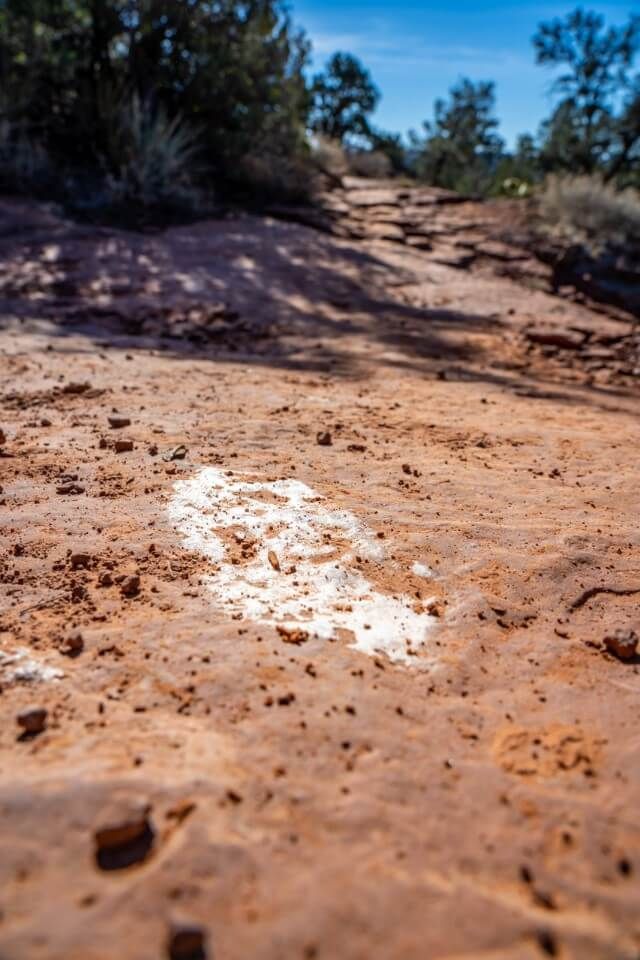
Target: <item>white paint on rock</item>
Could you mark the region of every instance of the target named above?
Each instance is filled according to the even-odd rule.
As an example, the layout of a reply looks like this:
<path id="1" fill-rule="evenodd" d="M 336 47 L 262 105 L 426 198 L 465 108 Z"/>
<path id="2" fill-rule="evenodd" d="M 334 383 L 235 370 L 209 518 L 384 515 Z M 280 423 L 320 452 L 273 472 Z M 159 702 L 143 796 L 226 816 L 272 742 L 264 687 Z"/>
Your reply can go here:
<path id="1" fill-rule="evenodd" d="M 25 648 L 21 648 L 11 653 L 0 651 L 0 676 L 7 682 L 21 682 L 25 683 L 44 682 L 60 679 L 64 676 L 64 671 L 31 658 L 30 651 Z"/>
<path id="2" fill-rule="evenodd" d="M 381 653 L 398 662 L 416 663 L 415 653 L 424 643 L 436 619 L 424 612 L 415 612 L 413 600 L 407 596 L 394 597 L 381 593 L 351 564 L 357 556 L 381 563 L 386 556 L 382 542 L 349 511 L 330 509 L 323 497 L 296 479 L 269 481 L 252 480 L 208 466 L 189 479 L 177 483 L 169 508 L 170 519 L 181 535 L 184 548 L 200 552 L 217 566 L 217 572 L 207 579 L 219 609 L 230 616 L 239 615 L 255 622 L 301 630 L 324 639 L 334 638 L 340 628 L 353 632 L 352 648 L 371 655 Z M 228 546 L 250 544 L 249 556 L 232 564 Z M 274 553 L 281 570 L 274 569 L 269 553 Z"/>

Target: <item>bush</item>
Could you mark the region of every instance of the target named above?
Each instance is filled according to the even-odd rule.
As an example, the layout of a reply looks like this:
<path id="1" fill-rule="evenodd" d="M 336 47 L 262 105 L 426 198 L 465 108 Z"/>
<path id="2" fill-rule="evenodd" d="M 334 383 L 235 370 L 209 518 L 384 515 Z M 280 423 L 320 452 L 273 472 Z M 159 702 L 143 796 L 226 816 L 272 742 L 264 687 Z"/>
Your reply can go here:
<path id="1" fill-rule="evenodd" d="M 135 94 L 131 100 L 122 105 L 107 138 L 108 163 L 117 172 L 106 177 L 114 204 L 129 203 L 143 207 L 189 205 L 194 197 L 193 183 L 195 158 L 197 153 L 196 135 L 180 121 L 179 117 L 169 119 L 163 107 L 153 110 L 149 102 L 143 102 Z"/>
<path id="2" fill-rule="evenodd" d="M 488 194 L 494 184 L 496 172 L 504 151 L 504 142 L 497 133 L 498 121 L 494 115 L 495 105 L 495 91 L 493 82 L 476 82 L 463 78 L 451 88 L 448 101 L 438 99 L 434 106 L 434 120 L 424 124 L 426 137 L 422 142 L 416 137 L 414 145 L 419 148 L 415 166 L 417 176 L 432 185 L 466 194 Z"/>
<path id="3" fill-rule="evenodd" d="M 381 151 L 373 150 L 357 150 L 345 148 L 340 142 L 321 135 L 315 135 L 312 142 L 312 159 L 317 169 L 332 180 L 339 181 L 345 176 L 350 175 L 368 178 L 386 178 L 392 175 L 393 170 L 391 161 L 387 155 Z"/>
<path id="4" fill-rule="evenodd" d="M 0 122 L 0 189 L 19 192 L 39 192 L 48 188 L 53 176 L 53 169 L 46 151 L 42 146 L 29 138 L 18 130 L 6 119 Z"/>
<path id="5" fill-rule="evenodd" d="M 339 180 L 349 173 L 349 166 L 345 149 L 340 142 L 321 135 L 315 135 L 312 141 L 312 159 L 319 171 L 334 180 Z"/>
<path id="6" fill-rule="evenodd" d="M 547 180 L 539 196 L 539 207 L 543 223 L 547 231 L 556 237 L 573 244 L 581 244 L 593 254 L 598 254 L 606 248 L 622 248 L 640 243 L 640 194 L 631 188 L 619 191 L 599 178 L 586 176 L 566 177 L 551 176 Z"/>
<path id="7" fill-rule="evenodd" d="M 370 151 L 355 151 L 348 153 L 347 158 L 350 171 L 353 175 L 368 178 L 383 179 L 392 176 L 392 162 L 387 155 L 379 151 L 372 150 Z"/>
<path id="8" fill-rule="evenodd" d="M 309 201 L 313 192 L 316 173 L 308 157 L 301 155 L 279 155 L 266 149 L 246 155 L 238 165 L 238 177 L 236 193 L 252 204 L 277 201 L 282 202 L 304 202 Z"/>

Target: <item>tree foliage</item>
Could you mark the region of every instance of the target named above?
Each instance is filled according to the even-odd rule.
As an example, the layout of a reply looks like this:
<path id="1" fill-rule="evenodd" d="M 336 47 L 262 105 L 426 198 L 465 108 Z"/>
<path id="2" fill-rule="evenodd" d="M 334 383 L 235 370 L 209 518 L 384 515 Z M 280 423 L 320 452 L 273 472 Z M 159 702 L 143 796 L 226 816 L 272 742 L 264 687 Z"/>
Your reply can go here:
<path id="1" fill-rule="evenodd" d="M 491 193 L 500 195 L 525 196 L 529 195 L 531 188 L 540 178 L 540 160 L 539 151 L 534 137 L 530 134 L 522 134 L 517 137 L 515 147 L 512 151 L 504 153 L 497 166 L 493 183 L 490 189 Z"/>
<path id="2" fill-rule="evenodd" d="M 193 180 L 220 190 L 251 184 L 255 192 L 306 193 L 311 180 L 310 145 L 340 153 L 343 165 L 390 174 L 414 174 L 435 185 L 475 193 L 503 192 L 504 182 L 520 196 L 549 172 L 594 173 L 618 185 L 640 185 L 640 74 L 634 71 L 634 60 L 640 46 L 640 16 L 631 17 L 624 25 L 607 26 L 599 14 L 578 9 L 563 18 L 541 23 L 533 39 L 537 63 L 553 71 L 554 110 L 534 137 L 524 133 L 510 152 L 499 135 L 493 82 L 461 79 L 436 106 L 421 136 L 402 137 L 373 127 L 371 118 L 381 96 L 367 68 L 352 54 L 338 51 L 309 83 L 305 77 L 311 45 L 292 25 L 285 0 L 0 0 L 0 189 L 33 183 L 50 190 L 55 180 L 77 183 L 76 173 L 88 183 L 109 184 L 124 202 L 138 198 L 145 206 L 190 191 Z"/>
<path id="3" fill-rule="evenodd" d="M 485 190 L 503 150 L 504 142 L 497 133 L 498 121 L 494 115 L 495 105 L 495 93 L 494 84 L 490 82 L 474 82 L 465 78 L 451 88 L 448 100 L 438 99 L 435 104 L 433 120 L 424 123 L 426 136 L 416 162 L 416 170 L 420 177 L 437 186 L 475 192 Z"/>
<path id="4" fill-rule="evenodd" d="M 409 160 L 406 147 L 401 135 L 373 128 L 369 131 L 368 138 L 371 150 L 376 153 L 384 155 L 387 159 L 391 170 L 394 174 L 402 174 L 410 172 Z"/>
<path id="5" fill-rule="evenodd" d="M 604 18 L 598 14 L 577 9 L 564 18 L 541 24 L 533 40 L 538 64 L 563 70 L 553 83 L 553 91 L 560 97 L 552 115 L 542 128 L 541 160 L 545 169 L 591 174 L 601 172 L 607 180 L 618 176 L 640 159 L 640 76 L 632 76 L 632 65 L 640 43 L 640 17 L 631 17 L 626 25 L 605 27 Z"/>
<path id="6" fill-rule="evenodd" d="M 342 143 L 349 138 L 367 138 L 371 132 L 369 119 L 378 102 L 380 95 L 371 78 L 369 71 L 353 55 L 338 52 L 333 55 L 324 71 L 314 77 L 311 90 L 313 101 L 311 120 L 313 128 L 319 133 L 331 139 Z"/>
<path id="7" fill-rule="evenodd" d="M 303 69 L 309 53 L 304 35 L 295 32 L 281 0 L 40 0 L 6 0 L 0 6 L 0 106 L 4 119 L 35 137 L 56 156 L 80 166 L 106 164 L 114 174 L 113 138 L 125 103 L 141 103 L 150 111 L 164 111 L 170 122 L 175 119 L 197 131 L 203 164 L 220 177 L 232 178 L 255 149 L 287 156 L 302 148 L 308 105 Z"/>

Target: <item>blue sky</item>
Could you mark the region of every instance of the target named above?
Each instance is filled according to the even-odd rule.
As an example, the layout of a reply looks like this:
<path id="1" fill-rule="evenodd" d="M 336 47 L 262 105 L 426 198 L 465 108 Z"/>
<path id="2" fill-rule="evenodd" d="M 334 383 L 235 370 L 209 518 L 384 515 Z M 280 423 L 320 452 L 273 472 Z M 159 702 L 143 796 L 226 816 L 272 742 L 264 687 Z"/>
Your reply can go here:
<path id="1" fill-rule="evenodd" d="M 383 96 L 374 119 L 378 126 L 405 134 L 409 128 L 419 129 L 423 120 L 432 115 L 433 101 L 463 75 L 475 80 L 493 79 L 496 83 L 497 105 L 502 134 L 511 145 L 519 132 L 534 131 L 550 109 L 549 89 L 552 76 L 548 69 L 535 65 L 531 38 L 539 21 L 568 14 L 578 3 L 515 3 L 511 0 L 488 0 L 484 5 L 470 0 L 452 0 L 448 3 L 419 0 L 334 0 L 292 0 L 293 20 L 305 29 L 313 44 L 313 66 L 320 69 L 335 50 L 351 51 L 366 64 Z M 637 6 L 630 3 L 585 1 L 581 6 L 602 13 L 609 23 L 623 23 Z"/>

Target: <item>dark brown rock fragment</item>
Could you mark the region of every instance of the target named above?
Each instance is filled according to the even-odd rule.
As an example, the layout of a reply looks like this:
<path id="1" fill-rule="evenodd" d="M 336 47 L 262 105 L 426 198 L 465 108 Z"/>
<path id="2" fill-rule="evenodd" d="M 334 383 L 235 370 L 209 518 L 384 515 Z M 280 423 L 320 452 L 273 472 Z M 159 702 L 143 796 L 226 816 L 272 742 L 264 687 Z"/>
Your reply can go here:
<path id="1" fill-rule="evenodd" d="M 629 660 L 635 657 L 638 651 L 639 637 L 633 629 L 618 628 L 604 638 L 604 643 L 607 650 L 619 659 L 624 660 Z"/>
<path id="2" fill-rule="evenodd" d="M 129 439 L 119 439 L 114 442 L 114 449 L 116 453 L 129 452 L 133 450 L 134 446 L 133 441 Z"/>
<path id="3" fill-rule="evenodd" d="M 206 946 L 206 933 L 200 926 L 189 923 L 177 923 L 171 925 L 167 946 L 167 955 L 170 960 L 206 960 L 208 954 Z"/>
<path id="4" fill-rule="evenodd" d="M 96 864 L 101 869 L 107 871 L 124 869 L 145 861 L 153 851 L 155 833 L 146 808 L 138 814 L 132 814 L 127 818 L 101 827 L 94 834 Z"/>
<path id="5" fill-rule="evenodd" d="M 120 586 L 122 595 L 126 597 L 133 597 L 139 594 L 140 590 L 140 576 L 136 574 L 125 577 Z"/>
<path id="6" fill-rule="evenodd" d="M 17 718 L 17 722 L 24 732 L 23 735 L 33 737 L 43 732 L 46 727 L 47 715 L 47 709 L 39 707 L 30 707 L 18 714 Z"/>

